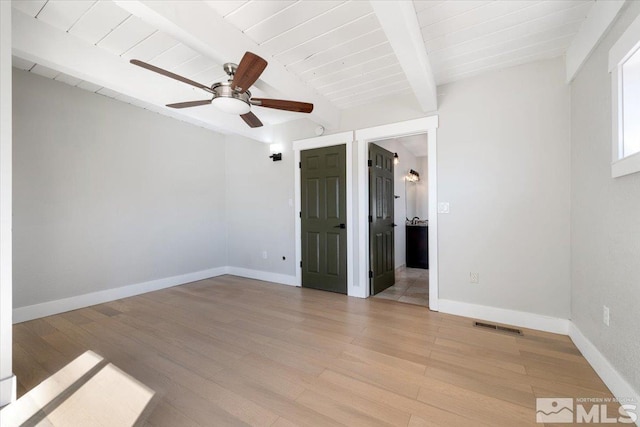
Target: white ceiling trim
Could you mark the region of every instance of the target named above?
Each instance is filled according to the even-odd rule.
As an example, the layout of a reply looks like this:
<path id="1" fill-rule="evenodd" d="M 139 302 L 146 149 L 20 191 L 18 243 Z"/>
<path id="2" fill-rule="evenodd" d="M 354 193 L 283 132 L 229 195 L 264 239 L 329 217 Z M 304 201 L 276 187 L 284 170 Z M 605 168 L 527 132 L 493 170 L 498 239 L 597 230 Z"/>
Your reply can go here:
<path id="1" fill-rule="evenodd" d="M 399 1 L 381 0 L 372 0 L 371 5 L 394 51 L 396 56 L 423 111 L 430 112 L 437 110 L 437 90 L 434 76 L 423 39 L 413 2 L 406 0 Z"/>
<path id="2" fill-rule="evenodd" d="M 566 54 L 566 82 L 569 83 L 573 80 L 580 69 L 604 35 L 618 14 L 626 0 L 601 0 L 596 2 L 589 12 L 579 31 L 568 48 Z"/>
<path id="3" fill-rule="evenodd" d="M 251 51 L 267 59 L 269 65 L 260 78 L 266 84 L 298 101 L 310 102 L 314 104 L 314 110 L 310 118 L 330 129 L 339 126 L 340 112 L 331 102 L 307 86 L 295 75 L 290 72 L 278 61 L 241 31 L 225 20 L 206 4 L 201 2 L 176 2 L 116 0 L 115 3 L 152 26 L 172 36 L 188 46 L 220 63 L 231 62 L 238 62 L 245 51 Z"/>
<path id="4" fill-rule="evenodd" d="M 178 99 L 182 96 L 194 96 L 194 91 L 184 85 L 167 86 L 165 77 L 151 73 L 130 64 L 125 60 L 65 32 L 14 9 L 12 15 L 12 51 L 15 56 L 67 74 L 73 77 L 99 85 L 107 90 L 116 92 L 141 101 L 141 105 L 153 111 L 221 133 L 236 133 L 258 140 L 267 141 L 269 132 L 268 128 L 250 129 L 239 119 L 235 124 L 226 114 L 205 110 L 193 111 L 188 115 L 166 107 L 153 107 L 164 104 L 165 99 Z M 158 94 L 157 99 L 148 94 Z M 197 114 L 207 114 L 200 119 Z M 157 87 L 163 87 L 163 91 L 158 91 Z"/>

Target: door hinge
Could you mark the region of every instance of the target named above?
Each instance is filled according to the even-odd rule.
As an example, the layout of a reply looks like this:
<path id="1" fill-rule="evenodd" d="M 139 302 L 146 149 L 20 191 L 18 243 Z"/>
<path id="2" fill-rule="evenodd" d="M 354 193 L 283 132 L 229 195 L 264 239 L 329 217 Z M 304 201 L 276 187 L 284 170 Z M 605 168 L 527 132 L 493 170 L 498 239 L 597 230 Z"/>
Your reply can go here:
<path id="1" fill-rule="evenodd" d="M 369 278 L 373 278 L 373 271 L 370 270 L 369 273 Z"/>
<path id="2" fill-rule="evenodd" d="M 303 266 L 303 263 L 301 259 L 300 264 L 300 268 L 304 267 Z"/>
<path id="3" fill-rule="evenodd" d="M 299 167 L 301 170 L 302 164 L 302 162 L 299 162 Z"/>
<path id="4" fill-rule="evenodd" d="M 369 167 L 373 166 L 373 164 L 372 160 L 368 160 L 368 165 Z"/>
<path id="5" fill-rule="evenodd" d="M 369 223 L 372 223 L 373 222 L 373 218 L 372 215 L 369 215 L 368 217 Z"/>
<path id="6" fill-rule="evenodd" d="M 302 213 L 300 210 L 299 215 L 299 217 L 302 218 Z"/>

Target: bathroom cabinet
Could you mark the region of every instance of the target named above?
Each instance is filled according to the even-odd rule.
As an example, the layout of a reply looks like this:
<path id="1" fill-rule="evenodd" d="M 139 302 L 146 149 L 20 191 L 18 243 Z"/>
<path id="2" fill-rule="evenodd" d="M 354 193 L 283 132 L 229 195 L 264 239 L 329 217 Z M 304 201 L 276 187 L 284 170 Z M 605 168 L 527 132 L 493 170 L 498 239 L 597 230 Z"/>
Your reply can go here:
<path id="1" fill-rule="evenodd" d="M 406 266 L 410 268 L 415 268 L 428 269 L 428 225 L 406 225 Z"/>

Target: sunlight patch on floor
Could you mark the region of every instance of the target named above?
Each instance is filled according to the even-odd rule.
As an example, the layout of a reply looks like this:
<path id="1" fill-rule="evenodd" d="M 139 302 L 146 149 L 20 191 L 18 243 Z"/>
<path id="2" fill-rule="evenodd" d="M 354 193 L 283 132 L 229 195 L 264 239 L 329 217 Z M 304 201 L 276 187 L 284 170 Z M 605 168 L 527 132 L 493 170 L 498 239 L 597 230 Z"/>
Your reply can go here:
<path id="1" fill-rule="evenodd" d="M 119 369 L 92 351 L 87 351 L 13 403 L 0 410 L 0 424 L 4 427 L 28 425 L 53 426 L 116 426 L 134 425 L 154 395 L 154 391 Z"/>

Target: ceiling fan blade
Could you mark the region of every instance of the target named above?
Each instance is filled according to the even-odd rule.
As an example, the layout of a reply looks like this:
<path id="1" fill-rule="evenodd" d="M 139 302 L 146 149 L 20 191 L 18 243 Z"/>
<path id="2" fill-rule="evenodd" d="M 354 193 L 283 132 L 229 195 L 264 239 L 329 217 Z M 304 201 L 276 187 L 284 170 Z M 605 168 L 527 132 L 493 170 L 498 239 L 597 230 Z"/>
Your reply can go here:
<path id="1" fill-rule="evenodd" d="M 296 112 L 307 113 L 311 113 L 314 107 L 313 104 L 301 102 L 285 100 L 273 99 L 256 98 L 252 98 L 250 102 L 254 105 L 263 107 L 283 110 Z"/>
<path id="2" fill-rule="evenodd" d="M 251 112 L 247 113 L 239 116 L 252 128 L 254 128 L 263 126 L 262 122 L 259 120 L 257 116 Z"/>
<path id="3" fill-rule="evenodd" d="M 130 63 L 141 67 L 165 76 L 182 82 L 204 90 L 209 92 L 213 92 L 211 88 L 202 84 L 189 79 L 171 72 L 155 66 L 136 59 L 131 59 Z"/>
<path id="4" fill-rule="evenodd" d="M 243 93 L 251 87 L 263 72 L 267 65 L 267 61 L 251 52 L 247 51 L 244 55 L 235 72 L 233 80 L 231 83 L 231 87 L 235 90 Z"/>
<path id="5" fill-rule="evenodd" d="M 180 109 L 181 108 L 186 108 L 205 105 L 211 104 L 212 100 L 210 98 L 209 100 L 205 100 L 193 101 L 184 102 L 168 104 L 166 105 L 167 107 Z"/>

